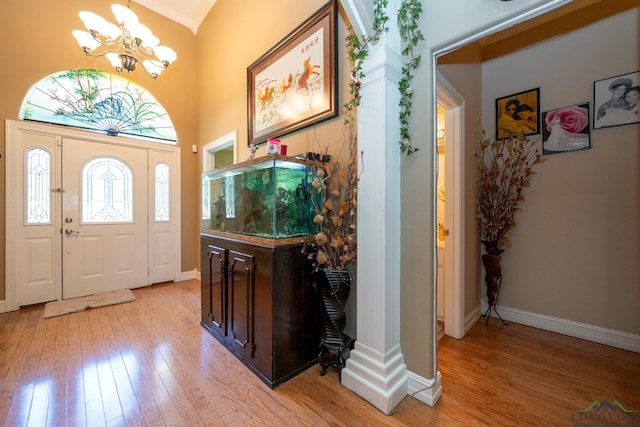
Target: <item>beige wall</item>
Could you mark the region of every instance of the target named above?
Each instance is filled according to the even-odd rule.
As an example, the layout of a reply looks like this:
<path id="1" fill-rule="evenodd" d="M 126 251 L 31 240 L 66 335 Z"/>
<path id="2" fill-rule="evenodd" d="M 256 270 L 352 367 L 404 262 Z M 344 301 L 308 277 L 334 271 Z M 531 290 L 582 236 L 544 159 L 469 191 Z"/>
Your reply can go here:
<path id="1" fill-rule="evenodd" d="M 538 316 L 543 315 L 632 334 L 640 334 L 640 273 L 640 232 L 638 228 L 638 197 L 640 190 L 638 175 L 640 130 L 638 124 L 591 131 L 591 150 L 546 156 L 547 162 L 540 165 L 530 188 L 526 189 L 523 211 L 516 215 L 517 228 L 512 235 L 513 247 L 505 252 L 502 266 L 504 278 L 499 305 Z M 466 315 L 477 309 L 480 297 L 486 300 L 480 268 L 474 193 L 477 183 L 473 154 L 478 151 L 478 132 L 483 128 L 490 134 L 495 133 L 495 98 L 540 86 L 542 111 L 589 101 L 593 110 L 593 81 L 640 69 L 638 22 L 639 10 L 629 1 L 620 1 L 616 6 L 597 4 L 573 15 L 570 20 L 562 18 L 498 43 L 482 47 L 474 43 L 441 57 L 438 69 L 465 99 L 466 187 L 465 310 Z M 626 49 L 609 49 L 626 44 Z M 593 57 L 594 49 L 601 53 Z"/>
<path id="2" fill-rule="evenodd" d="M 199 101 L 199 141 L 201 146 L 237 129 L 239 161 L 248 159 L 247 104 L 247 68 L 323 5 L 327 0 L 288 1 L 270 0 L 254 2 L 227 0 L 218 0 L 198 31 L 198 84 L 200 96 Z M 288 156 L 311 151 L 318 152 L 328 146 L 340 146 L 343 141 L 343 120 L 339 118 L 279 138 L 288 146 Z M 338 27 L 339 85 L 339 110 L 341 115 L 344 96 L 348 90 L 344 76 L 348 76 L 344 45 L 346 31 L 344 21 L 341 15 Z M 256 155 L 264 155 L 265 149 L 263 144 Z"/>
<path id="3" fill-rule="evenodd" d="M 640 335 L 640 175 L 640 124 L 591 130 L 591 149 L 545 156 L 546 162 L 537 166 L 531 187 L 525 190 L 523 208 L 515 218 L 518 225 L 511 235 L 512 247 L 503 254 L 503 284 L 499 304 L 509 308 L 635 335 Z M 553 21 L 504 44 L 493 46 L 484 53 L 488 60 L 483 63 L 483 122 L 486 128 L 496 131 L 493 99 L 540 86 L 540 108 L 542 112 L 589 101 L 593 113 L 593 81 L 640 70 L 640 9 L 636 0 L 598 3 L 576 14 L 572 18 Z"/>
<path id="4" fill-rule="evenodd" d="M 2 180 L 0 187 L 0 225 L 3 229 L 0 240 L 0 301 L 5 297 L 5 244 L 4 240 L 5 214 L 5 195 L 7 191 L 16 191 L 5 180 L 5 159 L 4 119 L 17 119 L 22 100 L 32 84 L 53 73 L 67 69 L 80 68 L 98 68 L 111 72 L 110 65 L 105 58 L 89 58 L 84 55 L 71 34 L 73 29 L 84 29 L 78 14 L 79 10 L 89 10 L 111 19 L 110 2 L 78 0 L 67 0 L 63 2 L 54 2 L 43 0 L 22 0 L 3 3 L 0 31 L 0 56 L 3 60 L 0 69 L 0 79 L 3 95 L 0 99 L 0 118 L 2 122 L 0 173 Z M 198 249 L 199 216 L 198 212 L 199 180 L 197 156 L 191 153 L 190 147 L 197 142 L 196 38 L 189 29 L 152 12 L 133 2 L 132 7 L 143 23 L 149 26 L 162 41 L 176 50 L 179 59 L 155 82 L 140 69 L 127 77 L 152 93 L 168 112 L 175 126 L 182 151 L 182 271 L 190 271 L 199 266 Z"/>
<path id="5" fill-rule="evenodd" d="M 638 192 L 638 148 L 639 125 L 608 131 L 607 139 L 622 147 L 620 152 L 601 145 L 599 160 L 582 169 L 579 176 L 589 175 L 588 188 L 572 177 L 575 188 L 568 189 L 562 181 L 574 166 L 570 160 L 554 174 L 561 180 L 542 184 L 543 179 L 537 174 L 532 184 L 557 193 L 561 187 L 563 198 L 571 197 L 574 190 L 584 191 L 582 199 L 590 199 L 586 215 L 593 219 L 583 223 L 585 212 L 554 210 L 563 220 L 555 219 L 546 230 L 542 230 L 543 217 L 548 224 L 552 218 L 531 207 L 536 195 L 527 196 L 525 213 L 517 219 L 519 225 L 532 217 L 539 226 L 534 232 L 528 231 L 520 246 L 525 252 L 513 261 L 511 253 L 506 253 L 503 270 L 511 267 L 510 275 L 504 277 L 505 289 L 499 303 L 516 310 L 530 309 L 533 318 L 553 312 L 552 316 L 578 322 L 593 321 L 597 325 L 638 334 L 639 293 Z M 481 31 L 486 30 L 525 9 L 547 3 L 543 1 L 472 3 L 460 0 L 439 3 L 433 2 L 426 6 L 421 27 L 425 33 L 422 65 L 415 77 L 416 96 L 411 121 L 415 144 L 422 151 L 402 161 L 402 259 L 401 340 L 402 350 L 409 370 L 432 379 L 435 374 L 433 339 L 433 246 L 435 226 L 433 215 L 433 152 L 434 114 L 431 63 L 433 53 L 463 42 Z M 499 70 L 491 68 L 493 82 L 497 85 L 517 83 L 521 89 L 548 85 L 547 94 L 562 95 L 579 74 L 587 80 L 580 85 L 587 93 L 583 100 L 588 100 L 593 80 L 640 69 L 638 61 L 638 9 L 636 0 L 622 0 L 617 2 L 599 1 L 577 18 L 566 16 L 544 28 L 517 34 L 499 45 L 484 48 L 483 59 L 501 58 Z M 487 81 L 487 68 L 469 71 L 478 61 L 465 59 L 446 72 L 454 85 L 471 94 L 472 105 L 464 106 L 467 116 L 465 122 L 466 150 L 477 143 L 476 129 L 493 125 L 494 98 L 504 92 L 488 93 L 483 89 L 478 106 L 477 89 L 471 86 L 472 80 L 482 88 Z M 465 253 L 466 315 L 479 310 L 480 302 L 472 296 L 481 296 L 480 249 L 476 233 L 475 199 L 467 187 L 465 194 L 465 225 L 467 229 Z M 605 32 L 596 29 L 587 43 L 571 31 L 621 10 L 629 10 L 628 21 L 613 32 L 626 32 L 627 36 L 608 44 L 602 41 Z M 513 54 L 524 44 L 547 43 L 566 33 L 573 46 L 581 49 L 565 51 L 565 57 L 546 55 L 548 45 L 538 46 L 539 56 L 524 57 Z M 467 150 L 464 186 L 476 187 L 475 164 Z M 604 72 L 597 76 L 584 74 L 595 64 L 607 64 L 619 72 Z M 562 66 L 577 61 L 593 61 L 579 68 L 572 64 L 572 73 L 567 74 Z M 554 253 L 553 264 L 540 262 L 549 252 Z M 614 51 L 628 58 L 622 63 L 611 57 Z M 562 199 L 559 194 L 541 209 L 549 208 Z M 617 185 L 613 191 L 601 191 L 605 182 Z M 604 179 L 604 172 L 621 177 L 612 180 Z M 571 104 L 567 102 L 546 106 L 550 108 Z M 540 240 L 541 234 L 559 238 Z M 591 276 L 584 275 L 582 268 L 589 267 Z M 615 49 L 611 46 L 629 46 L 631 49 Z M 578 255 L 567 254 L 566 250 L 577 251 Z M 592 190 L 599 192 L 599 197 L 593 198 Z M 514 245 L 521 238 L 513 234 Z M 619 165 L 617 156 L 626 156 Z M 590 246 L 580 246 L 591 238 Z M 572 263 L 562 263 L 571 255 Z M 582 153 L 558 155 L 573 157 Z M 552 300 L 561 297 L 563 305 Z M 616 171 L 621 165 L 625 168 L 624 172 Z M 598 230 L 598 238 L 593 238 L 594 230 Z M 565 251 L 550 250 L 561 246 Z"/>

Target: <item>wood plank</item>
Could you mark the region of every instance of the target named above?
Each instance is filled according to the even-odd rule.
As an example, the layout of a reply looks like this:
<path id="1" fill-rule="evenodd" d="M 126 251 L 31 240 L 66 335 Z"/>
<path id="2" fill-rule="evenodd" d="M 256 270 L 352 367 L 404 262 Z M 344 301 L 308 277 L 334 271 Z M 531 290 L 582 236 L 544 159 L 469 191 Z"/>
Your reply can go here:
<path id="1" fill-rule="evenodd" d="M 139 426 L 145 426 L 144 417 L 139 406 L 137 399 L 128 374 L 122 350 L 118 345 L 116 335 L 117 333 L 112 322 L 115 311 L 113 306 L 109 306 L 100 311 L 99 319 L 106 348 L 110 349 L 109 360 L 117 393 L 117 397 L 122 406 L 122 416 L 116 419 L 108 421 L 108 424 L 116 425 Z M 119 424 L 114 420 L 123 420 Z"/>
<path id="2" fill-rule="evenodd" d="M 81 341 L 81 320 L 80 313 L 68 314 L 68 349 L 67 355 L 68 359 L 67 382 L 67 411 L 66 415 L 68 422 L 72 425 L 76 425 L 81 426 L 86 424 L 85 391 L 83 376 L 83 367 Z"/>
<path id="3" fill-rule="evenodd" d="M 113 368 L 111 360 L 112 353 L 115 353 L 115 366 L 121 366 L 122 362 L 117 360 L 118 350 L 113 348 L 107 349 L 100 320 L 105 310 L 92 309 L 87 311 L 89 315 L 89 325 L 91 332 L 91 339 L 98 377 L 100 395 L 104 412 L 104 417 L 107 424 L 114 419 L 122 419 L 123 415 L 114 377 Z"/>
<path id="4" fill-rule="evenodd" d="M 76 398 L 82 398 L 85 409 L 86 423 L 96 426 L 106 426 L 106 421 L 104 411 L 104 403 L 101 398 L 99 376 L 92 336 L 89 314 L 89 309 L 78 313 L 79 320 L 81 357 L 82 363 L 81 368 L 82 380 L 84 395 Z"/>
<path id="5" fill-rule="evenodd" d="M 33 340 L 36 334 L 36 327 L 39 315 L 37 310 L 28 307 L 24 314 L 24 327 L 19 336 L 19 341 L 15 343 L 16 347 L 13 353 L 13 359 L 9 362 L 9 366 L 4 383 L 4 387 L 9 391 L 11 396 L 6 417 L 6 425 L 26 425 L 28 418 L 33 389 L 33 385 L 31 381 L 32 374 L 29 370 L 31 361 L 35 353 Z"/>
<path id="6" fill-rule="evenodd" d="M 67 390 L 69 371 L 69 322 L 70 316 L 61 316 L 56 318 L 58 324 L 57 333 L 55 339 L 55 347 L 51 377 L 53 384 L 53 389 L 50 395 L 49 410 L 49 415 L 47 421 L 47 425 L 52 427 L 64 425 L 67 418 Z"/>
<path id="7" fill-rule="evenodd" d="M 153 344 L 147 342 L 144 336 L 138 335 L 138 327 L 132 323 L 135 314 L 139 309 L 139 305 L 123 304 L 112 307 L 114 314 L 110 316 L 110 322 L 113 328 L 116 340 L 121 353 L 130 384 L 136 399 L 136 403 L 145 423 L 150 426 L 163 424 L 163 417 L 152 391 L 147 385 L 147 380 L 144 375 L 145 368 L 149 363 L 149 359 L 145 356 L 153 352 Z M 128 404 L 133 405 L 133 401 Z"/>

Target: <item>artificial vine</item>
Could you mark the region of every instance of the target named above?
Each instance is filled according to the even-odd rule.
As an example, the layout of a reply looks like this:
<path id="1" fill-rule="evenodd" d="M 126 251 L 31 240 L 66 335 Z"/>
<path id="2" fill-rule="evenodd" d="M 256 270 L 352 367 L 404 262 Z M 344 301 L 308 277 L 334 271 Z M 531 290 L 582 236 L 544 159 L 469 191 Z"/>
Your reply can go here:
<path id="1" fill-rule="evenodd" d="M 410 155 L 419 150 L 411 144 L 411 140 L 408 121 L 410 116 L 414 90 L 410 87 L 414 71 L 419 67 L 421 60 L 421 55 L 414 55 L 414 49 L 424 38 L 418 24 L 422 9 L 420 0 L 402 0 L 397 19 L 401 40 L 404 46 L 402 50 L 402 56 L 409 58 L 402 66 L 402 75 L 399 85 L 400 102 L 399 100 L 400 111 L 399 115 L 401 140 L 399 142 L 401 151 Z M 369 45 L 378 41 L 383 32 L 388 31 L 387 23 L 389 18 L 385 11 L 388 5 L 388 0 L 374 0 L 374 19 L 372 36 L 364 35 L 362 41 L 354 34 L 352 28 L 349 28 L 349 34 L 346 38 L 346 45 L 348 56 L 354 65 L 351 71 L 351 81 L 349 85 L 351 98 L 344 106 L 347 112 L 345 123 L 353 122 L 355 112 L 361 101 L 360 93 L 361 81 L 363 79 L 362 64 L 369 52 Z"/>
<path id="2" fill-rule="evenodd" d="M 362 64 L 368 55 L 370 43 L 376 43 L 379 39 L 382 33 L 388 31 L 386 24 L 389 18 L 384 11 L 388 4 L 388 0 L 374 0 L 374 18 L 373 29 L 374 33 L 372 36 L 364 35 L 362 42 L 353 31 L 353 27 L 349 27 L 346 39 L 346 46 L 348 55 L 353 64 L 349 85 L 351 96 L 350 100 L 344 104 L 347 114 L 345 120 L 345 124 L 351 123 L 354 120 L 355 112 L 360 104 L 360 92 L 361 82 L 364 77 L 362 69 Z"/>
<path id="3" fill-rule="evenodd" d="M 421 60 L 421 55 L 414 55 L 414 49 L 424 38 L 418 24 L 419 18 L 422 12 L 422 6 L 419 0 L 403 0 L 398 13 L 398 24 L 401 40 L 404 45 L 402 52 L 402 57 L 408 57 L 408 61 L 402 65 L 402 77 L 399 83 L 400 102 L 399 100 L 400 112 L 399 116 L 401 139 L 400 144 L 402 152 L 410 155 L 419 150 L 411 144 L 408 120 L 411 113 L 411 109 L 414 92 L 410 85 L 412 80 L 414 71 L 419 67 Z"/>

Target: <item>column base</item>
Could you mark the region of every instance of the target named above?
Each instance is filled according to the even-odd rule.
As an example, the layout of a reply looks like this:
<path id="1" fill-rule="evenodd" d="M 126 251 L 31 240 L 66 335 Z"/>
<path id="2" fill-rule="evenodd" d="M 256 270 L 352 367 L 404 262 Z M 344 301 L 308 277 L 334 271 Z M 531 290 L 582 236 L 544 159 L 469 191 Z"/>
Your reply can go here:
<path id="1" fill-rule="evenodd" d="M 341 373 L 341 381 L 343 385 L 363 398 L 388 416 L 407 394 L 408 376 L 399 344 L 384 355 L 356 341 L 354 349 L 350 352 L 350 357 L 346 362 L 346 366 Z"/>

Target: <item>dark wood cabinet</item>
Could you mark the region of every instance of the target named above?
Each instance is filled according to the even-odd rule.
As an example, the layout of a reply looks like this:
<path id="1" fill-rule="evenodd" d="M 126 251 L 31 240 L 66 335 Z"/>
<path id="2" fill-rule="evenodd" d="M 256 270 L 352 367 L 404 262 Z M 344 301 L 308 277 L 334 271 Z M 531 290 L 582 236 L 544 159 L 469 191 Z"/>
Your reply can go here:
<path id="1" fill-rule="evenodd" d="M 212 234 L 201 234 L 201 264 L 202 309 L 201 324 L 270 387 L 274 387 L 316 363 L 322 330 L 322 321 L 319 297 L 311 285 L 300 242 L 295 240 L 281 241 L 253 238 L 249 240 Z"/>

